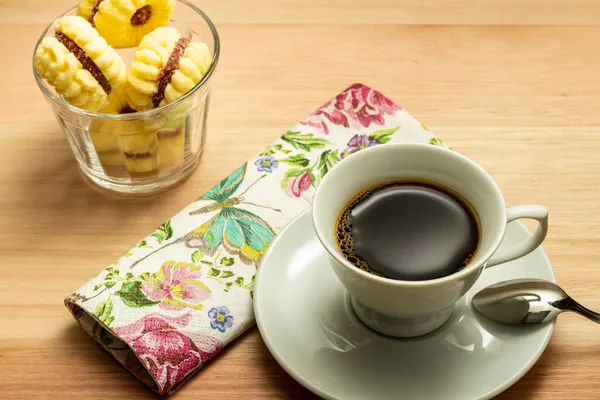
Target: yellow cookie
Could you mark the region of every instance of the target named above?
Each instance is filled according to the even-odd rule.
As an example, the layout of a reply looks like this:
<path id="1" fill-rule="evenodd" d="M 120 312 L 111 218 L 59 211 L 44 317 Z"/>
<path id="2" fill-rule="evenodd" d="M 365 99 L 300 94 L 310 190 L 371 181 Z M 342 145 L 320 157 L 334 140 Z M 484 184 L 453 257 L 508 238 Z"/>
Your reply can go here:
<path id="1" fill-rule="evenodd" d="M 180 119 L 168 120 L 162 128 L 157 130 L 158 148 L 158 153 L 161 170 L 168 170 L 177 168 L 182 164 L 184 159 L 185 137 L 185 119 L 178 118 Z"/>
<path id="2" fill-rule="evenodd" d="M 112 92 L 108 97 L 108 102 L 107 106 L 100 111 L 101 113 L 112 114 L 126 114 L 136 112 L 128 104 L 126 98 L 124 87 L 124 84 L 117 89 Z"/>
<path id="3" fill-rule="evenodd" d="M 78 9 L 78 15 L 84 18 L 97 28 L 99 33 L 106 39 L 109 44 L 116 48 L 136 47 L 145 35 L 159 27 L 167 25 L 171 14 L 175 6 L 175 0 L 81 0 Z"/>
<path id="4" fill-rule="evenodd" d="M 128 104 L 136 110 L 147 110 L 173 102 L 194 87 L 206 73 L 212 62 L 212 56 L 206 44 L 199 42 L 194 42 L 182 37 L 176 29 L 169 27 L 163 27 L 155 30 L 144 37 L 135 53 L 130 72 L 127 77 L 125 88 Z"/>
<path id="5" fill-rule="evenodd" d="M 125 158 L 127 169 L 131 175 L 144 175 L 157 172 L 159 164 L 158 149 L 158 141 L 156 131 L 153 130 L 132 135 L 124 135 L 120 137 L 120 144 Z"/>
<path id="6" fill-rule="evenodd" d="M 111 151 L 118 148 L 118 136 L 122 134 L 129 134 L 137 132 L 142 132 L 144 129 L 142 120 L 121 120 L 95 119 L 91 122 L 89 130 L 96 152 Z M 125 99 L 123 86 L 113 92 L 108 97 L 108 105 L 99 111 L 100 113 L 107 114 L 126 114 L 136 112 L 130 108 Z"/>
<path id="7" fill-rule="evenodd" d="M 90 111 L 96 112 L 107 106 L 110 93 L 124 83 L 126 75 L 126 66 L 120 57 L 106 42 L 90 24 L 81 17 L 71 16 L 64 16 L 57 21 L 55 36 L 44 38 L 36 50 L 34 57 L 34 65 L 39 74 L 69 103 L 77 107 Z"/>
<path id="8" fill-rule="evenodd" d="M 148 174 L 156 171 L 159 165 L 157 127 L 145 125 L 151 121 L 140 119 L 132 120 L 113 121 L 107 120 L 99 121 L 97 125 L 90 128 L 90 134 L 101 163 L 107 173 L 115 175 L 120 175 L 124 172 L 128 175 Z M 123 87 L 109 96 L 109 105 L 101 112 L 116 114 L 123 114 L 135 112 L 127 103 Z M 118 166 L 120 169 L 113 168 Z"/>
<path id="9" fill-rule="evenodd" d="M 121 147 L 120 140 L 120 136 L 124 135 L 133 134 L 144 131 L 143 123 L 138 120 L 125 120 L 121 121 L 105 120 L 94 120 L 91 124 L 89 130 L 89 134 L 99 159 L 106 173 L 110 175 L 118 175 L 125 170 L 126 164 L 126 160 Z M 108 99 L 108 105 L 101 110 L 100 113 L 113 114 L 122 114 L 136 112 L 127 105 L 122 85 L 120 88 L 112 92 Z"/>

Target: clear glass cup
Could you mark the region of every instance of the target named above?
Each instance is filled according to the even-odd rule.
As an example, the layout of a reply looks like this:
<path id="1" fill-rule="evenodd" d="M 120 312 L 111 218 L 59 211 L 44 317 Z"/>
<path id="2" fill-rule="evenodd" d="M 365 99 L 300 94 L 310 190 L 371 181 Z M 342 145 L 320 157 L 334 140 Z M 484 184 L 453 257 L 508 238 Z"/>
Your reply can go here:
<path id="1" fill-rule="evenodd" d="M 86 180 L 112 193 L 123 195 L 147 195 L 162 191 L 179 183 L 193 172 L 198 163 L 204 147 L 211 84 L 218 64 L 220 49 L 220 42 L 216 28 L 206 14 L 192 4 L 182 0 L 177 0 L 169 25 L 175 27 L 183 37 L 206 43 L 213 56 L 212 64 L 199 83 L 187 93 L 172 103 L 149 111 L 120 114 L 93 113 L 75 107 L 67 103 L 42 78 L 34 68 L 36 82 L 50 104 L 58 122 L 65 134 L 80 168 Z M 117 50 L 127 65 L 131 65 L 135 48 Z M 45 29 L 37 43 L 36 48 L 44 37 L 54 35 L 56 19 Z M 78 14 L 75 6 L 59 17 Z"/>

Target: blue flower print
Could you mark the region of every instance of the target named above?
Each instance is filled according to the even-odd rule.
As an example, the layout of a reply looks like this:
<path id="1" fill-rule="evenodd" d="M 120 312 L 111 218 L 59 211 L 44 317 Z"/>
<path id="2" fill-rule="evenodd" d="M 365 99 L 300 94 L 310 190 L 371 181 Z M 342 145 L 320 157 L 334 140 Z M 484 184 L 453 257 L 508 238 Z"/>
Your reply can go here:
<path id="1" fill-rule="evenodd" d="M 255 161 L 255 167 L 256 165 L 258 171 L 261 172 L 273 172 L 273 168 L 274 169 L 278 167 L 279 163 L 274 157 L 270 156 L 263 156 Z"/>
<path id="2" fill-rule="evenodd" d="M 220 307 L 215 307 L 208 311 L 208 315 L 210 319 L 210 325 L 212 329 L 217 329 L 221 332 L 225 332 L 227 328 L 229 328 L 233 325 L 234 317 L 230 314 L 230 310 L 225 306 L 218 306 Z"/>

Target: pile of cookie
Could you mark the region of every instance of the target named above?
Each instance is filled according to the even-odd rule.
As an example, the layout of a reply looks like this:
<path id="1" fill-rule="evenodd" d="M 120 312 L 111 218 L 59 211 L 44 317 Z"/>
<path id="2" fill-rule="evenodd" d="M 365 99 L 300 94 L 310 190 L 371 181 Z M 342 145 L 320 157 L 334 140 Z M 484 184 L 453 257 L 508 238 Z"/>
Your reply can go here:
<path id="1" fill-rule="evenodd" d="M 34 53 L 34 67 L 42 78 L 67 102 L 73 106 L 91 112 L 107 114 L 123 114 L 150 110 L 174 102 L 194 87 L 208 71 L 212 62 L 212 55 L 206 44 L 183 37 L 175 28 L 166 26 L 175 6 L 175 0 L 81 0 L 77 16 L 64 16 L 56 21 L 54 34 L 43 39 Z M 159 126 L 150 126 L 143 118 L 118 121 L 99 118 L 92 121 L 89 132 L 100 161 L 106 172 L 125 169 L 130 175 L 154 173 L 160 169 L 177 167 L 183 161 L 185 116 L 174 114 L 163 119 Z M 115 49 L 137 47 L 129 70 Z"/>

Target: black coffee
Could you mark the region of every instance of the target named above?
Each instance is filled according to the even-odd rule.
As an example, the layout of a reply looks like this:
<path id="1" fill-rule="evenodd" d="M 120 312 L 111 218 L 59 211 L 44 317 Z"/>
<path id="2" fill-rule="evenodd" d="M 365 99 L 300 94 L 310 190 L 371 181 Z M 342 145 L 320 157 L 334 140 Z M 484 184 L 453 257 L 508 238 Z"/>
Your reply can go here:
<path id="1" fill-rule="evenodd" d="M 336 226 L 337 245 L 348 261 L 368 272 L 394 279 L 411 281 L 435 279 L 452 274 L 468 264 L 477 250 L 480 234 L 478 220 L 468 203 L 447 189 L 424 182 L 396 182 L 382 185 L 361 192 L 351 199 L 338 218 Z"/>

